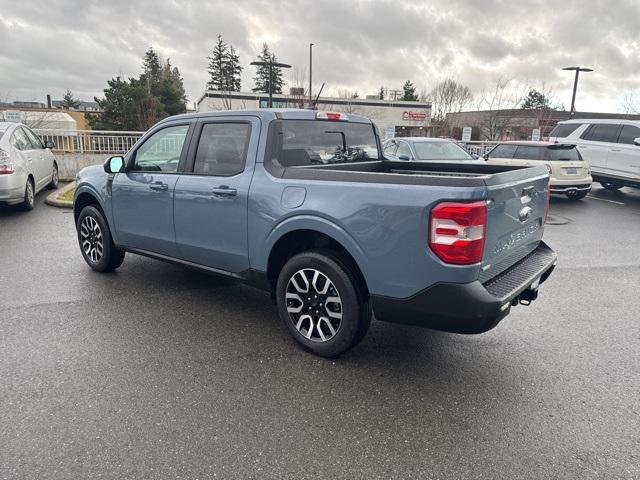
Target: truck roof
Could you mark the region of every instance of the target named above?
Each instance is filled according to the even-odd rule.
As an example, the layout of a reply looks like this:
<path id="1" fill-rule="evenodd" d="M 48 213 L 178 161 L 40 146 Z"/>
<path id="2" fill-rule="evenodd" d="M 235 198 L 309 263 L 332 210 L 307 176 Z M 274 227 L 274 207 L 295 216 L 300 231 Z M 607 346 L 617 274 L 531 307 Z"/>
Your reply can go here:
<path id="1" fill-rule="evenodd" d="M 192 113 L 177 115 L 165 118 L 159 123 L 181 119 L 214 118 L 228 116 L 239 116 L 246 115 L 255 116 L 268 121 L 276 119 L 307 120 L 315 120 L 318 112 L 323 110 L 263 108 L 265 109 L 226 110 Z M 372 123 L 370 119 L 359 115 L 341 113 L 347 117 L 349 122 L 362 123 Z"/>

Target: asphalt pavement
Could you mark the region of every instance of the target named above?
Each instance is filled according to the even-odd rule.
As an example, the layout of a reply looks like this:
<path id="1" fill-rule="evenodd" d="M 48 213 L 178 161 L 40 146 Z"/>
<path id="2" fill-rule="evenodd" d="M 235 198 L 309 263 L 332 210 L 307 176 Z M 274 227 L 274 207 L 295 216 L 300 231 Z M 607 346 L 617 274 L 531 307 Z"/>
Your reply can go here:
<path id="1" fill-rule="evenodd" d="M 361 345 L 337 360 L 320 359 L 300 350 L 280 324 L 268 294 L 189 269 L 131 255 L 115 274 L 98 274 L 88 269 L 79 252 L 71 212 L 47 206 L 41 193 L 34 212 L 0 209 L 0 479 L 156 478 L 161 479 L 258 478 L 271 479 L 478 479 L 640 479 L 640 191 L 627 189 L 614 193 L 597 188 L 580 203 L 554 197 L 544 239 L 558 252 L 559 265 L 531 307 L 518 306 L 496 329 L 482 335 L 466 336 L 375 322 Z"/>

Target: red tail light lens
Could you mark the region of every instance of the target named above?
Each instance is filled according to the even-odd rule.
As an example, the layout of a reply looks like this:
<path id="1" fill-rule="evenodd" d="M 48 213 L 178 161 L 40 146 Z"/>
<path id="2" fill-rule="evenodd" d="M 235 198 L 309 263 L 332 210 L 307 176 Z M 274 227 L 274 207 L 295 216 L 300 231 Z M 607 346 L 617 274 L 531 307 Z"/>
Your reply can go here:
<path id="1" fill-rule="evenodd" d="M 0 164 L 0 175 L 6 174 L 10 174 L 14 173 L 14 166 L 11 162 L 7 164 Z"/>
<path id="2" fill-rule="evenodd" d="M 486 201 L 479 201 L 470 203 L 444 202 L 437 205 L 431 210 L 429 240 L 429 245 L 433 252 L 443 261 L 450 264 L 467 265 L 479 263 L 482 259 L 484 249 L 487 211 Z"/>

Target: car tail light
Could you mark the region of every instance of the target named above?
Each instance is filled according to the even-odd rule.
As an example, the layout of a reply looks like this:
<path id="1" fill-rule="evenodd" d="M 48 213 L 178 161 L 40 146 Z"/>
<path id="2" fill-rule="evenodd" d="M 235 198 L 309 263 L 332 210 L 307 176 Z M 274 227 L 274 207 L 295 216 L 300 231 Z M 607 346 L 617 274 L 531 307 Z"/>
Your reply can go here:
<path id="1" fill-rule="evenodd" d="M 429 245 L 433 252 L 443 261 L 450 264 L 467 265 L 479 263 L 482 258 L 484 249 L 487 211 L 486 201 L 478 201 L 469 203 L 445 202 L 438 204 L 432 209 L 430 219 Z"/>
<path id="2" fill-rule="evenodd" d="M 10 157 L 8 153 L 4 150 L 0 149 L 0 175 L 5 174 L 10 174 L 14 173 L 14 168 L 15 168 L 14 164 L 9 161 Z"/>
<path id="3" fill-rule="evenodd" d="M 330 112 L 320 111 L 316 113 L 316 119 L 328 120 L 337 121 L 347 121 L 349 117 L 345 114 L 338 112 Z"/>

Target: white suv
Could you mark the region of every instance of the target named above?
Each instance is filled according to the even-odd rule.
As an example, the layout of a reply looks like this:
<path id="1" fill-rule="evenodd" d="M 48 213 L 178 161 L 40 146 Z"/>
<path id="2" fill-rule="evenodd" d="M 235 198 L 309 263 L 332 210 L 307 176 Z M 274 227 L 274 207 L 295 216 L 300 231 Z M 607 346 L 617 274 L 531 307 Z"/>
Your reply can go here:
<path id="1" fill-rule="evenodd" d="M 606 189 L 617 190 L 624 186 L 640 188 L 640 121 L 620 119 L 574 119 L 561 122 L 551 131 L 549 140 L 553 142 L 572 143 L 576 145 L 585 160 L 590 164 L 593 180 L 600 182 Z"/>

